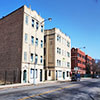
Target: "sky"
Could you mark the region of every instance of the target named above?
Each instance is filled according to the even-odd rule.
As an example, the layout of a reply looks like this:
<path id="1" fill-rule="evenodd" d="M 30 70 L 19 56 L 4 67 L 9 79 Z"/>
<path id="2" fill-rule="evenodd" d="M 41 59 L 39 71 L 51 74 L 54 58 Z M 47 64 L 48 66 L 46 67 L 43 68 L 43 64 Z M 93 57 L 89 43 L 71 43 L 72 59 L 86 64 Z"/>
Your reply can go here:
<path id="1" fill-rule="evenodd" d="M 60 29 L 62 32 L 66 33 L 66 35 L 70 36 L 71 40 L 71 46 L 74 47 L 79 48 L 87 54 L 95 59 L 100 59 L 100 0 L 0 0 L 0 17 L 1 19 L 4 15 L 5 16 L 23 5 L 27 5 L 29 8 L 29 5 L 31 5 L 31 9 L 34 10 L 35 10 L 45 19 L 46 19 L 50 17 L 52 18 L 52 21 L 50 22 L 45 22 L 45 29 L 50 29 L 55 27 Z M 85 46 L 86 47 L 85 49 L 81 48 Z"/>

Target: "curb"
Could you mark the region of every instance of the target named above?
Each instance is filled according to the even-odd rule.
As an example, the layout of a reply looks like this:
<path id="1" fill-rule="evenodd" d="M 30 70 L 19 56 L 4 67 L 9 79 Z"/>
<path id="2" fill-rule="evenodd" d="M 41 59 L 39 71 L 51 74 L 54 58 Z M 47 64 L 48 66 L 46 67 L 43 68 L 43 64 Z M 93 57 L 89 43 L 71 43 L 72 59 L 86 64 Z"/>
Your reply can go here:
<path id="1" fill-rule="evenodd" d="M 35 84 L 35 85 L 31 83 L 19 84 L 13 84 L 0 86 L 0 90 L 5 89 L 11 88 L 15 88 L 20 87 L 29 86 L 33 85 L 34 86 L 38 86 L 48 84 L 59 83 L 70 82 L 70 80 L 65 80 L 67 81 L 46 81 L 41 83 Z"/>

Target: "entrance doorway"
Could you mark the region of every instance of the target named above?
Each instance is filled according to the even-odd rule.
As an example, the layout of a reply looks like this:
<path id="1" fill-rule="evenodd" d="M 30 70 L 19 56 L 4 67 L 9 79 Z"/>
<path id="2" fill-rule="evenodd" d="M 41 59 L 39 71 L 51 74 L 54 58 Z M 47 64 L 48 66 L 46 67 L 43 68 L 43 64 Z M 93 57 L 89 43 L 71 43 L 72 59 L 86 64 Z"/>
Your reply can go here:
<path id="1" fill-rule="evenodd" d="M 40 83 L 42 80 L 42 69 L 40 69 Z"/>
<path id="2" fill-rule="evenodd" d="M 57 69 L 56 71 L 56 81 L 58 76 L 57 73 Z"/>
<path id="3" fill-rule="evenodd" d="M 63 72 L 63 79 L 65 79 L 65 72 Z"/>
<path id="4" fill-rule="evenodd" d="M 47 80 L 47 70 L 45 70 L 45 80 Z"/>
<path id="5" fill-rule="evenodd" d="M 23 72 L 23 82 L 26 83 L 27 79 L 27 71 L 25 69 Z"/>

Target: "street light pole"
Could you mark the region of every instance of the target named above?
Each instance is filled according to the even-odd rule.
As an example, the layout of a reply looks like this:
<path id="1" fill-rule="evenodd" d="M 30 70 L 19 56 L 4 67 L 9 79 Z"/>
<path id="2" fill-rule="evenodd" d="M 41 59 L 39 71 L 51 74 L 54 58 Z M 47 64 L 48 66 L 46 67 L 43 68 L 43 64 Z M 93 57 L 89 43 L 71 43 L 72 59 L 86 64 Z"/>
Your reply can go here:
<path id="1" fill-rule="evenodd" d="M 37 30 L 36 28 L 35 39 L 35 48 L 34 52 L 35 56 L 34 67 L 34 74 L 33 72 L 34 76 L 34 79 L 33 84 L 36 84 L 36 42 L 37 34 Z M 50 18 L 46 19 L 39 23 L 38 30 L 42 24 L 47 21 L 51 21 L 52 19 L 53 18 Z"/>

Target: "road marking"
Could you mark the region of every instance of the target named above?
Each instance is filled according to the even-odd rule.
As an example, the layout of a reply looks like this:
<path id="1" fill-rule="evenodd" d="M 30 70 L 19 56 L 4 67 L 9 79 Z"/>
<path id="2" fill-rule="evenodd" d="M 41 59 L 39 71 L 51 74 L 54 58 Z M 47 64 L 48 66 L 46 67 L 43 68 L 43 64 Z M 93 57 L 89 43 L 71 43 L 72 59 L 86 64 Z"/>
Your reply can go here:
<path id="1" fill-rule="evenodd" d="M 73 84 L 75 85 L 71 85 L 66 87 L 59 88 L 52 90 L 48 91 L 38 94 L 26 97 L 25 97 L 21 99 L 17 99 L 19 100 L 23 100 L 31 98 L 42 95 L 50 93 L 61 90 L 67 88 L 74 87 L 72 86 L 77 86 L 79 84 Z"/>

